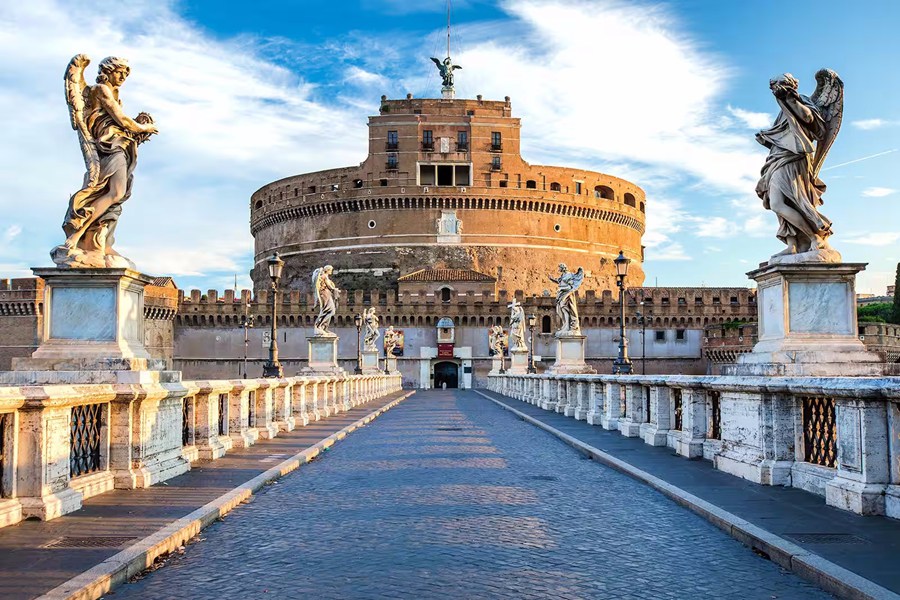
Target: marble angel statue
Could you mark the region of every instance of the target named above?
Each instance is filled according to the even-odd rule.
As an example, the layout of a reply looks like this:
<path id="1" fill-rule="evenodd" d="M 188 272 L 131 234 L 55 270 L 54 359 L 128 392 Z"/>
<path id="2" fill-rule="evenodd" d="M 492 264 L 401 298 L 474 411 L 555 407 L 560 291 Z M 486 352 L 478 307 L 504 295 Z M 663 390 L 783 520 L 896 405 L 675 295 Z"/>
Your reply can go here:
<path id="1" fill-rule="evenodd" d="M 319 307 L 319 313 L 314 322 L 315 335 L 328 336 L 336 336 L 329 329 L 330 324 L 336 312 L 336 300 L 340 293 L 330 277 L 334 269 L 330 264 L 313 271 L 312 285 L 315 301 L 314 308 Z"/>
<path id="2" fill-rule="evenodd" d="M 489 335 L 489 351 L 491 356 L 501 356 L 504 354 L 503 339 L 503 330 L 501 326 L 496 325 L 491 328 Z"/>
<path id="3" fill-rule="evenodd" d="M 376 308 L 371 306 L 363 312 L 363 319 L 366 329 L 364 336 L 364 349 L 367 351 L 377 351 L 376 342 L 380 336 L 380 330 L 379 317 L 375 314 Z"/>
<path id="4" fill-rule="evenodd" d="M 60 267 L 85 268 L 134 268 L 133 263 L 113 250 L 115 232 L 123 203 L 131 196 L 133 175 L 137 160 L 137 147 L 158 132 L 149 113 L 141 113 L 133 119 L 124 113 L 118 91 L 130 73 L 128 62 L 124 58 L 108 57 L 100 62 L 95 86 L 87 85 L 83 72 L 91 61 L 85 54 L 78 54 L 70 60 L 65 75 L 65 93 L 72 127 L 77 133 L 86 168 L 82 188 L 71 196 L 62 228 L 67 237 L 64 243 L 51 251 L 51 259 Z"/>
<path id="5" fill-rule="evenodd" d="M 509 340 L 511 351 L 516 352 L 528 351 L 525 338 L 525 314 L 521 304 L 514 298 L 508 306 L 511 310 L 509 330 Z"/>
<path id="6" fill-rule="evenodd" d="M 389 326 L 385 332 L 383 338 L 384 352 L 386 356 L 390 357 L 394 356 L 394 351 L 398 342 L 398 335 L 393 326 Z"/>
<path id="7" fill-rule="evenodd" d="M 557 284 L 558 288 L 556 298 L 556 310 L 560 324 L 560 329 L 555 333 L 556 337 L 575 335 L 580 335 L 580 321 L 577 306 L 577 291 L 583 283 L 585 276 L 583 268 L 579 267 L 576 273 L 570 272 L 565 264 L 561 263 L 559 267 L 559 277 L 548 276 L 550 280 Z"/>
<path id="8" fill-rule="evenodd" d="M 843 82 L 835 72 L 829 69 L 822 69 L 815 74 L 817 85 L 812 97 L 808 97 L 798 93 L 798 80 L 788 73 L 770 80 L 770 88 L 780 109 L 773 126 L 756 134 L 757 141 L 771 150 L 762 170 L 756 191 L 766 209 L 772 210 L 778 216 L 779 228 L 775 236 L 788 246 L 772 258 L 771 263 L 786 262 L 840 262 L 840 254 L 829 247 L 828 238 L 832 233 L 832 222 L 819 212 L 826 186 L 818 177 L 825 158 L 841 126 L 843 110 Z"/>

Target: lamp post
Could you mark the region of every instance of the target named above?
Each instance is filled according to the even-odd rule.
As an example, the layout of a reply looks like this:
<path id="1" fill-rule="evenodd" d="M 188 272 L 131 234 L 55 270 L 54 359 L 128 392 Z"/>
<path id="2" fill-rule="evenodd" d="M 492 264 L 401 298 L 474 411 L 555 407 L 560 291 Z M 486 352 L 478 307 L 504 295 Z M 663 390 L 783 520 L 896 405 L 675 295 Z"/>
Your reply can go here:
<path id="1" fill-rule="evenodd" d="M 363 319 L 361 314 L 357 314 L 354 319 L 355 324 L 357 329 L 357 363 L 354 371 L 356 375 L 362 373 L 361 362 L 362 359 L 361 354 L 360 338 L 361 332 L 361 328 Z"/>
<path id="2" fill-rule="evenodd" d="M 645 314 L 643 311 L 637 311 L 637 315 L 640 321 L 642 334 L 641 337 L 641 346 L 642 354 L 641 358 L 642 362 L 642 374 L 646 375 L 646 355 L 645 351 L 646 341 L 646 322 L 648 314 Z M 643 300 L 640 302 L 641 308 L 645 304 Z M 652 313 L 648 313 L 650 314 L 652 317 Z"/>
<path id="3" fill-rule="evenodd" d="M 625 325 L 625 281 L 630 260 L 625 257 L 621 250 L 618 256 L 614 261 L 617 275 L 617 285 L 619 289 L 620 315 L 620 333 L 619 354 L 613 364 L 613 374 L 632 374 L 632 365 L 627 353 L 627 343 Z"/>
<path id="4" fill-rule="evenodd" d="M 280 279 L 284 262 L 276 252 L 267 261 L 269 275 L 271 279 L 272 301 L 272 315 L 269 352 L 269 358 L 263 369 L 263 377 L 283 377 L 283 368 L 278 359 L 277 336 L 277 295 L 278 283 Z"/>
<path id="5" fill-rule="evenodd" d="M 537 316 L 531 313 L 527 321 L 530 332 L 530 339 L 527 374 L 535 374 L 537 373 L 534 360 L 534 334 Z"/>
<path id="6" fill-rule="evenodd" d="M 249 339 L 249 329 L 254 327 L 254 316 L 249 314 L 249 299 L 245 306 L 245 311 L 243 316 L 242 314 L 241 325 L 244 330 L 244 345 L 243 368 L 242 379 L 247 379 L 247 368 Z"/>

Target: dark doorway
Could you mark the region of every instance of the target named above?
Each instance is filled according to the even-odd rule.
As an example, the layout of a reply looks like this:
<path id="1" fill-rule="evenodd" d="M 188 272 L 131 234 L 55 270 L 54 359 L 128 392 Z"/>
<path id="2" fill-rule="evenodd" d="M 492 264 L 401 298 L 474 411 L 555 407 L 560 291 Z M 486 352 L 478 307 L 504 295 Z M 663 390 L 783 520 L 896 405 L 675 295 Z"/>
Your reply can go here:
<path id="1" fill-rule="evenodd" d="M 458 388 L 459 369 L 457 364 L 450 362 L 441 362 L 434 365 L 434 385 L 435 389 L 441 389 L 445 382 L 448 389 L 453 389 Z"/>

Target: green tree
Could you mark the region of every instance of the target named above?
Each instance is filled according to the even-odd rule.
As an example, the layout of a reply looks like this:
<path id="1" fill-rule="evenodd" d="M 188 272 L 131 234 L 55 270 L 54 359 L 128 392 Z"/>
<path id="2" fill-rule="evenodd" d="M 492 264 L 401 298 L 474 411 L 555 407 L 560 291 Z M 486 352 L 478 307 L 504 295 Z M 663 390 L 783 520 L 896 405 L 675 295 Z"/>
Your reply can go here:
<path id="1" fill-rule="evenodd" d="M 859 322 L 891 322 L 892 314 L 895 307 L 891 303 L 883 302 L 878 303 L 871 303 L 858 305 L 857 313 Z"/>
<path id="2" fill-rule="evenodd" d="M 894 292 L 893 308 L 890 321 L 896 324 L 900 324 L 900 263 L 898 263 L 896 272 Z"/>

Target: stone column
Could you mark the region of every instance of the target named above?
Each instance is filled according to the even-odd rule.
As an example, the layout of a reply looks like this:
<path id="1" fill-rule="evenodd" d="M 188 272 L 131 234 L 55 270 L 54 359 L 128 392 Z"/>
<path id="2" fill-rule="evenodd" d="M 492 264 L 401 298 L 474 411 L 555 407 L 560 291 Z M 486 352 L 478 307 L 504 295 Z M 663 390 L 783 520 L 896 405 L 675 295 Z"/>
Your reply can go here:
<path id="1" fill-rule="evenodd" d="M 650 387 L 650 412 L 649 421 L 640 425 L 640 435 L 646 444 L 653 446 L 666 446 L 668 432 L 671 426 L 671 407 L 670 390 L 664 386 L 655 385 Z"/>
<path id="2" fill-rule="evenodd" d="M 703 443 L 706 437 L 707 424 L 706 409 L 706 397 L 705 390 L 686 388 L 682 392 L 682 430 L 676 439 L 675 452 L 688 458 L 703 457 Z"/>
<path id="3" fill-rule="evenodd" d="M 622 416 L 621 384 L 617 383 L 607 383 L 605 386 L 604 413 L 600 422 L 601 427 L 607 430 L 618 430 L 618 424 L 619 420 Z"/>
<path id="4" fill-rule="evenodd" d="M 623 436 L 630 437 L 638 437 L 640 434 L 640 428 L 645 419 L 643 413 L 643 386 L 639 384 L 622 384 L 625 391 L 625 412 L 624 416 L 618 423 L 618 429 Z"/>
<path id="5" fill-rule="evenodd" d="M 292 406 L 295 422 L 301 426 L 305 426 L 309 424 L 310 419 L 307 402 L 307 393 L 308 381 L 304 378 L 298 378 L 293 388 L 293 397 Z"/>
<path id="6" fill-rule="evenodd" d="M 233 386 L 229 401 L 229 433 L 234 448 L 243 448 L 251 446 L 259 439 L 259 431 L 249 423 L 251 414 L 256 407 L 256 392 L 257 380 L 238 380 L 232 382 Z"/>
<path id="7" fill-rule="evenodd" d="M 563 411 L 564 416 L 569 417 L 574 417 L 575 413 L 578 408 L 580 401 L 580 393 L 581 389 L 578 382 L 573 380 L 566 381 L 566 388 L 567 404 Z"/>
<path id="8" fill-rule="evenodd" d="M 589 409 L 586 418 L 587 423 L 591 425 L 599 425 L 602 423 L 604 407 L 604 398 L 606 393 L 605 389 L 606 385 L 602 382 L 591 382 L 589 389 Z"/>
<path id="9" fill-rule="evenodd" d="M 195 398 L 195 443 L 197 447 L 199 458 L 205 460 L 213 460 L 224 456 L 232 447 L 232 440 L 227 434 L 227 415 L 228 401 L 225 402 L 226 415 L 225 413 L 226 430 L 225 435 L 219 435 L 219 395 L 230 391 L 230 387 L 224 387 L 208 382 L 194 382 L 199 386 Z"/>
<path id="10" fill-rule="evenodd" d="M 576 393 L 577 399 L 577 405 L 573 413 L 573 417 L 577 420 L 585 420 L 590 409 L 589 384 L 583 381 L 578 381 Z"/>
<path id="11" fill-rule="evenodd" d="M 885 514 L 891 518 L 900 519 L 900 398 L 888 400 L 889 436 L 890 476 L 890 484 L 886 487 L 885 508 Z"/>
<path id="12" fill-rule="evenodd" d="M 545 381 L 545 388 L 541 408 L 550 411 L 555 411 L 558 403 L 560 380 L 556 377 L 549 376 Z"/>

